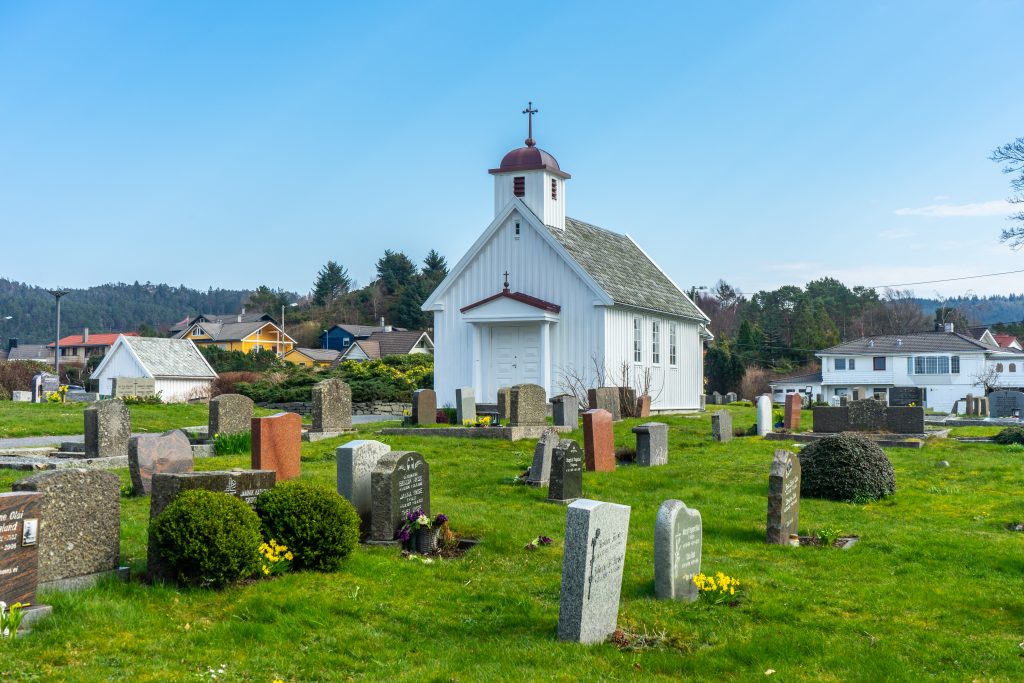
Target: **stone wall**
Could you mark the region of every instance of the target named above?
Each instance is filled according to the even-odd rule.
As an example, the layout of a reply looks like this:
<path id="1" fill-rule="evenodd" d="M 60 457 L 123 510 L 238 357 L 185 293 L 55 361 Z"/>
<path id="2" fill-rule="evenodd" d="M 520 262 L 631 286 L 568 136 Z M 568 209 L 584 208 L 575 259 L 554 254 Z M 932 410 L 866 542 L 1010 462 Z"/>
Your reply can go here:
<path id="1" fill-rule="evenodd" d="M 411 412 L 411 403 L 376 401 L 352 404 L 352 415 L 378 415 L 403 416 L 407 410 Z M 294 412 L 304 416 L 310 415 L 312 410 L 312 402 L 289 402 L 287 403 L 256 403 L 258 407 L 285 412 Z"/>
<path id="2" fill-rule="evenodd" d="M 924 407 L 897 407 L 891 406 L 886 409 L 886 429 L 891 432 L 902 434 L 922 434 L 925 432 Z"/>
<path id="3" fill-rule="evenodd" d="M 814 406 L 813 411 L 813 431 L 817 433 L 836 433 L 845 431 L 876 432 L 888 432 L 898 434 L 921 434 L 925 433 L 924 409 L 920 407 L 909 407 L 887 406 L 878 401 L 870 400 L 854 401 L 847 406 L 837 407 Z"/>
<path id="4" fill-rule="evenodd" d="M 849 420 L 849 409 L 847 406 L 839 407 L 832 407 L 816 406 L 812 408 L 813 418 L 813 431 L 820 433 L 836 433 L 841 432 L 848 428 Z"/>

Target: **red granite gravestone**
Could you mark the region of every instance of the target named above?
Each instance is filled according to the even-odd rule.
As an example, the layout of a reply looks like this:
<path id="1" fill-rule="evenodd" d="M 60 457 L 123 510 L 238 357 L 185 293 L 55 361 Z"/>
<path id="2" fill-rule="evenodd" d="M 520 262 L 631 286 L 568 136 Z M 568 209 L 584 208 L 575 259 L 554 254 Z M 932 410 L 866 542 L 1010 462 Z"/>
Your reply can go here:
<path id="1" fill-rule="evenodd" d="M 8 604 L 35 602 L 38 579 L 38 551 L 40 516 L 43 494 L 32 492 L 0 493 L 0 600 Z"/>
<path id="2" fill-rule="evenodd" d="M 152 476 L 157 472 L 184 473 L 193 472 L 193 455 L 190 441 L 182 430 L 171 430 L 158 435 L 150 434 L 132 437 L 129 442 L 129 469 L 134 495 L 145 495 L 150 493 Z"/>
<path id="3" fill-rule="evenodd" d="M 799 430 L 803 400 L 802 395 L 798 393 L 786 394 L 785 403 L 784 428 L 791 430 Z"/>
<path id="4" fill-rule="evenodd" d="M 276 472 L 276 481 L 283 481 L 296 478 L 300 475 L 301 417 L 295 413 L 279 413 L 269 417 L 253 418 L 251 422 L 252 436 L 251 458 L 252 470 L 270 470 Z"/>
<path id="5" fill-rule="evenodd" d="M 584 411 L 583 420 L 585 460 L 587 470 L 600 472 L 614 471 L 616 467 L 614 448 L 613 420 L 611 412 L 601 409 Z"/>
<path id="6" fill-rule="evenodd" d="M 636 401 L 637 408 L 636 409 L 636 417 L 650 417 L 651 397 L 652 396 L 645 394 L 638 397 Z"/>

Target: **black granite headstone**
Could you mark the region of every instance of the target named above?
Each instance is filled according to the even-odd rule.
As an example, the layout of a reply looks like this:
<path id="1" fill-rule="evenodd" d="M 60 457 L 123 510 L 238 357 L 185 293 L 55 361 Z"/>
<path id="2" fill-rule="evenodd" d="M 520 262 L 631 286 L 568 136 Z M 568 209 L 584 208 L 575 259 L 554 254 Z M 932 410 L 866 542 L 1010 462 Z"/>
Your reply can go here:
<path id="1" fill-rule="evenodd" d="M 582 478 L 584 466 L 584 458 L 583 451 L 575 441 L 570 439 L 563 439 L 556 445 L 553 452 L 549 482 L 549 492 L 548 501 L 566 504 L 582 497 Z"/>

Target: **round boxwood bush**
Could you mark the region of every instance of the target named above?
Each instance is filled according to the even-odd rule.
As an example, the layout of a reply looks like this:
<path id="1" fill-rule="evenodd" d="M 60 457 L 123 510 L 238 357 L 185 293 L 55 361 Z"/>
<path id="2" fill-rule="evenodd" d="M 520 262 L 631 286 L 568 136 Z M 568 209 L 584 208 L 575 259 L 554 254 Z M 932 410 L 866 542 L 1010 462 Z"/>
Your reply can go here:
<path id="1" fill-rule="evenodd" d="M 882 448 L 868 438 L 852 433 L 843 433 L 827 436 L 807 446 L 800 452 L 801 476 L 801 495 L 840 501 L 856 501 L 879 498 L 895 493 L 895 477 L 892 465 Z"/>
<path id="2" fill-rule="evenodd" d="M 190 490 L 180 494 L 154 519 L 152 532 L 160 558 L 172 570 L 174 578 L 182 585 L 221 587 L 254 575 L 259 569 L 258 548 L 262 541 L 260 520 L 254 511 L 240 499 L 224 493 L 202 490 Z"/>
<path id="3" fill-rule="evenodd" d="M 1024 426 L 1011 426 L 1001 431 L 1000 433 L 993 437 L 993 441 L 998 444 L 1004 445 L 1019 444 L 1024 444 Z"/>
<path id="4" fill-rule="evenodd" d="M 300 481 L 287 481 L 279 484 L 259 496 L 256 503 L 256 510 L 262 523 L 264 536 L 286 546 L 294 555 L 293 568 L 321 571 L 333 571 L 339 568 L 342 562 L 357 546 L 359 538 L 360 519 L 352 505 L 335 491 Z"/>

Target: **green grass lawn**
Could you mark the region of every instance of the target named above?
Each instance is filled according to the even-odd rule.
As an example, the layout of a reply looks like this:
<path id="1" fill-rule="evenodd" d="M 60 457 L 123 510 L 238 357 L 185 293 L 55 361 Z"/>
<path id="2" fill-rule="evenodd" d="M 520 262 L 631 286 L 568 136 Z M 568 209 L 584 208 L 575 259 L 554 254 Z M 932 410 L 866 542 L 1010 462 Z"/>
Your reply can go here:
<path id="1" fill-rule="evenodd" d="M 82 434 L 84 430 L 83 412 L 89 404 L 83 403 L 52 404 L 48 403 L 35 404 L 24 402 L 0 401 L 0 438 L 10 438 L 36 436 L 56 436 Z M 191 404 L 131 405 L 130 409 L 132 420 L 133 432 L 159 432 L 183 427 L 205 425 L 208 418 L 207 404 Z M 257 409 L 257 415 L 273 414 L 271 410 Z"/>
<path id="2" fill-rule="evenodd" d="M 145 681 L 207 680 L 206 669 L 227 665 L 216 681 L 459 681 L 736 680 L 819 681 L 1022 680 L 1024 672 L 1024 534 L 1006 531 L 1004 524 L 1024 518 L 1024 453 L 989 444 L 931 443 L 924 449 L 891 449 L 899 490 L 892 498 L 863 506 L 804 499 L 800 516 L 801 533 L 832 525 L 862 538 L 850 551 L 765 545 L 768 470 L 774 449 L 789 444 L 746 437 L 723 445 L 710 442 L 710 417 L 659 417 L 670 424 L 670 465 L 656 468 L 622 467 L 612 473 L 584 473 L 585 496 L 632 506 L 619 626 L 664 637 L 658 647 L 627 652 L 612 645 L 583 646 L 556 641 L 565 508 L 544 503 L 545 491 L 511 483 L 531 462 L 533 442 L 382 436 L 397 450 L 419 450 L 430 464 L 433 513 L 446 512 L 456 530 L 483 540 L 462 559 L 427 564 L 401 559 L 394 548 L 361 547 L 336 574 L 297 573 L 219 592 L 147 586 L 143 581 L 148 500 L 122 499 L 122 555 L 134 572 L 130 583 L 111 582 L 84 592 L 43 594 L 55 614 L 24 639 L 0 643 L 0 680 Z M 684 604 L 653 599 L 653 529 L 659 504 L 674 497 L 701 511 L 704 525 L 703 570 L 736 576 L 745 587 L 747 599 L 736 608 Z M 303 479 L 334 489 L 333 449 L 345 438 L 303 445 Z M 200 470 L 247 465 L 246 456 L 199 460 Z M 632 445 L 632 420 L 616 425 L 616 445 Z M 542 533 L 556 541 L 531 553 L 522 546 Z M 734 408 L 737 426 L 754 421 L 753 408 Z M 21 475 L 0 471 L 0 491 Z M 351 438 L 375 438 L 365 428 Z"/>

